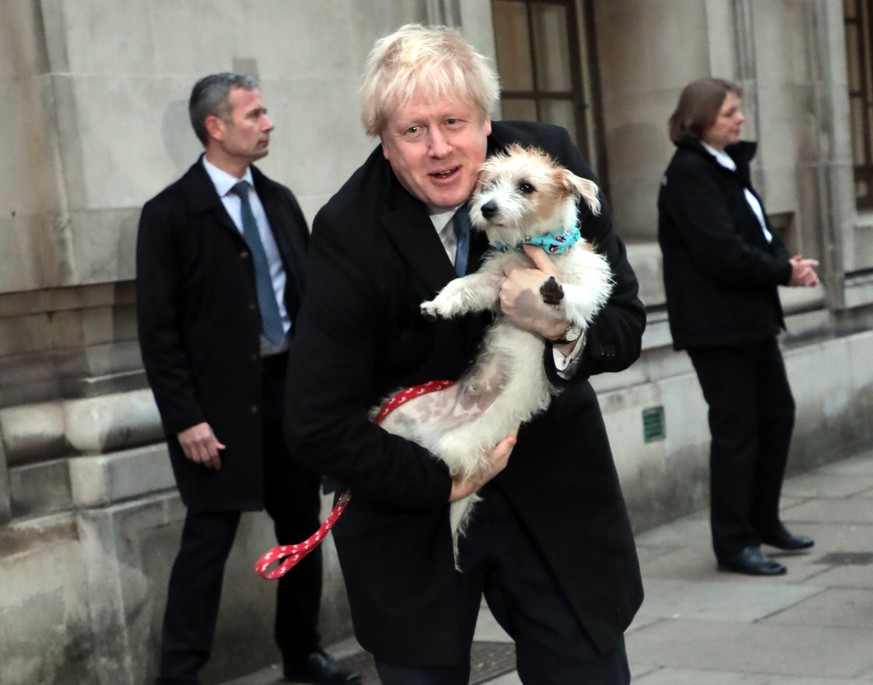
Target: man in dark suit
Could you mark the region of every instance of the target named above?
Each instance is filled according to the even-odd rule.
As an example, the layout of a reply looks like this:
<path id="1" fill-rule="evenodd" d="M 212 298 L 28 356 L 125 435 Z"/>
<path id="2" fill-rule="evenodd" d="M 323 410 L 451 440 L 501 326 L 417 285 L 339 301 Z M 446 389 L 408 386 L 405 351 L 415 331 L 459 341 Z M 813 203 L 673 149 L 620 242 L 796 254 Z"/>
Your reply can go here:
<path id="1" fill-rule="evenodd" d="M 199 671 L 209 658 L 218 612 L 224 568 L 243 511 L 267 509 L 280 543 L 293 543 L 309 535 L 319 522 L 320 477 L 291 461 L 281 427 L 285 390 L 285 373 L 301 297 L 308 236 L 307 225 L 292 191 L 264 176 L 252 163 L 267 154 L 272 125 L 255 80 L 238 74 L 224 73 L 204 77 L 193 87 L 189 107 L 192 124 L 206 152 L 180 179 L 149 201 L 142 210 L 137 243 L 137 301 L 139 334 L 144 366 L 160 412 L 181 497 L 187 509 L 179 552 L 171 573 L 163 628 L 159 683 L 196 684 Z M 278 584 L 275 634 L 288 679 L 319 683 L 359 683 L 357 675 L 344 673 L 321 648 L 317 627 L 322 581 L 321 558 L 313 553 Z"/>
<path id="2" fill-rule="evenodd" d="M 453 29 L 406 26 L 375 44 L 362 92 L 366 132 L 380 137 L 381 145 L 316 216 L 310 253 L 308 287 L 289 364 L 287 427 L 295 458 L 350 488 L 353 497 L 334 530 L 358 641 L 374 655 L 383 684 L 456 685 L 468 683 L 471 641 L 483 593 L 495 617 L 516 641 L 518 671 L 524 683 L 611 685 L 630 682 L 623 636 L 643 597 L 634 542 L 600 410 L 588 377 L 595 373 L 623 370 L 639 356 L 645 317 L 635 277 L 604 201 L 600 216 L 581 211 L 581 233 L 608 257 L 616 281 L 612 297 L 587 332 L 586 345 L 557 309 L 545 306 L 537 290 L 554 268 L 544 252 L 527 247 L 538 268 L 512 270 L 503 282 L 501 309 L 513 323 L 550 341 L 542 363 L 562 392 L 545 412 L 489 452 L 490 469 L 473 480 L 453 480 L 445 465 L 419 446 L 370 423 L 367 410 L 398 389 L 437 379 L 458 379 L 474 356 L 490 317 L 475 315 L 432 322 L 421 316 L 419 306 L 454 278 L 465 257 L 475 270 L 486 248 L 484 234 L 475 234 L 465 254 L 463 232 L 455 236 L 452 216 L 474 190 L 480 163 L 512 142 L 539 146 L 582 177 L 594 176 L 563 128 L 539 124 L 491 121 L 488 114 L 499 94 L 494 70 Z M 460 573 L 454 568 L 448 503 L 475 491 L 482 497 L 459 549 Z"/>

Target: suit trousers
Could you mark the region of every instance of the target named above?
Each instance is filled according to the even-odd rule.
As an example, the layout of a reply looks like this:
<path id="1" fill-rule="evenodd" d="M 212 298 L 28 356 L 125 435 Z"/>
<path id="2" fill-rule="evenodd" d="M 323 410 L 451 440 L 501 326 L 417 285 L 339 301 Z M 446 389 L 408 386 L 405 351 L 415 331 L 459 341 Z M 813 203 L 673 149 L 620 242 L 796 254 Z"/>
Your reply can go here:
<path id="1" fill-rule="evenodd" d="M 462 570 L 458 575 L 458 606 L 459 633 L 467 651 L 466 663 L 457 667 L 419 667 L 388 663 L 376 657 L 376 667 L 383 685 L 468 685 L 470 678 L 469 653 L 483 594 L 494 617 L 515 642 L 517 672 L 522 682 L 529 685 L 625 685 L 631 681 L 623 637 L 605 654 L 598 653 L 554 580 L 539 551 L 506 499 L 492 483 L 480 490 L 483 501 L 477 504 L 466 534 L 459 542 L 459 560 Z"/>
<path id="2" fill-rule="evenodd" d="M 188 509 L 183 527 L 180 547 L 170 575 L 162 634 L 160 675 L 157 682 L 163 685 L 190 685 L 198 682 L 198 673 L 210 658 L 220 602 L 225 564 L 231 550 L 241 516 L 241 511 L 205 511 Z M 276 359 L 263 366 L 264 496 L 265 507 L 273 522 L 278 544 L 295 544 L 309 537 L 320 525 L 320 480 L 318 475 L 301 468 L 289 456 L 281 425 L 284 402 L 285 359 Z M 319 647 L 320 641 L 317 626 L 322 586 L 322 563 L 320 551 L 316 548 L 289 573 L 278 581 L 274 633 L 276 643 L 286 659 L 304 655 Z M 264 582 L 252 572 L 250 583 Z M 219 436 L 221 427 L 213 427 Z"/>
<path id="3" fill-rule="evenodd" d="M 762 532 L 778 530 L 780 497 L 794 424 L 795 406 L 782 357 L 776 337 L 741 345 L 687 349 L 709 408 L 709 423 L 711 435 L 710 468 L 711 529 L 714 552 L 718 558 L 733 554 L 745 547 L 760 545 Z"/>

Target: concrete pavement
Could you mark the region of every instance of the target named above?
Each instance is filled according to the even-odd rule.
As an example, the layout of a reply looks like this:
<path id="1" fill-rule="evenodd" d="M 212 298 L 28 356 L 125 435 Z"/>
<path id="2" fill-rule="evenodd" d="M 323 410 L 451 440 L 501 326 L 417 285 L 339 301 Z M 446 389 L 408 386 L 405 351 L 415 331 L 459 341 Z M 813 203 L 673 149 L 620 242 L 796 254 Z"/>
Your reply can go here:
<path id="1" fill-rule="evenodd" d="M 716 571 L 710 548 L 706 511 L 637 536 L 647 598 L 628 634 L 628 649 L 636 684 L 645 685 L 857 685 L 873 683 L 873 450 L 785 481 L 781 514 L 791 530 L 815 537 L 816 547 L 804 554 L 773 553 L 788 569 L 788 575 L 772 578 L 757 578 Z"/>
<path id="2" fill-rule="evenodd" d="M 626 637 L 634 684 L 643 685 L 870 685 L 873 681 L 873 450 L 786 480 L 781 513 L 790 530 L 814 536 L 817 546 L 807 553 L 768 552 L 788 566 L 788 575 L 772 578 L 758 578 L 717 571 L 710 547 L 707 511 L 701 512 L 639 535 L 637 539 L 647 598 Z M 474 667 L 474 682 L 496 685 L 516 685 L 521 682 L 511 666 L 512 652 L 510 641 L 484 607 L 475 638 L 483 648 L 482 666 Z M 352 640 L 329 648 L 337 658 L 347 658 L 366 675 L 364 685 L 379 683 L 370 673 L 367 658 Z M 281 681 L 279 667 L 272 667 L 225 685 L 271 685 Z"/>

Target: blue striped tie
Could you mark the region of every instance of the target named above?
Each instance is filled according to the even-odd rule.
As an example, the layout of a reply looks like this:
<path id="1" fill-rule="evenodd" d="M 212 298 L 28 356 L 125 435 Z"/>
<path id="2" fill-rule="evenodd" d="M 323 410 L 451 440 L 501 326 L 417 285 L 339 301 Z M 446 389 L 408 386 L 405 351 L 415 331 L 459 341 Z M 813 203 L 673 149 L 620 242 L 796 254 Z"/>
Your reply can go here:
<path id="1" fill-rule="evenodd" d="M 260 310 L 263 334 L 271 343 L 280 344 L 285 336 L 281 316 L 273 287 L 267 256 L 260 236 L 249 198 L 249 192 L 250 184 L 246 181 L 240 181 L 230 190 L 241 199 L 241 214 L 244 238 L 249 247 L 253 260 L 255 269 L 258 305 Z"/>

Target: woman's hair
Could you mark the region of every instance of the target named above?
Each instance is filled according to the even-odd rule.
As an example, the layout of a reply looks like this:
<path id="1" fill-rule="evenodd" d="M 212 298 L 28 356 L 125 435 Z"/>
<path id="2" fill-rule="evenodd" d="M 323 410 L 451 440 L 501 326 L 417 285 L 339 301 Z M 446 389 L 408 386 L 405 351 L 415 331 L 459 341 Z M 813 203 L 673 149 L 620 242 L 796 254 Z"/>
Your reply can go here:
<path id="1" fill-rule="evenodd" d="M 229 72 L 207 75 L 202 78 L 194 85 L 189 101 L 189 115 L 191 123 L 198 138 L 205 146 L 208 141 L 208 135 L 205 124 L 206 117 L 215 116 L 225 121 L 229 120 L 231 110 L 229 100 L 229 95 L 232 88 L 240 88 L 250 91 L 258 88 L 258 83 L 254 78 L 241 74 Z"/>
<path id="2" fill-rule="evenodd" d="M 457 29 L 441 26 L 426 27 L 418 24 L 408 24 L 389 35 L 378 40 L 369 54 L 364 82 L 361 88 L 362 122 L 366 133 L 371 136 L 379 136 L 393 110 L 407 103 L 417 94 L 429 99 L 449 97 L 473 103 L 481 110 L 483 117 L 489 113 L 499 98 L 498 77 L 486 58 L 467 43 Z"/>
<path id="3" fill-rule="evenodd" d="M 715 122 L 726 97 L 730 91 L 740 97 L 742 91 L 735 83 L 719 78 L 703 78 L 688 84 L 682 91 L 676 108 L 668 122 L 669 137 L 675 145 L 684 140 L 701 140 L 703 135 Z"/>

